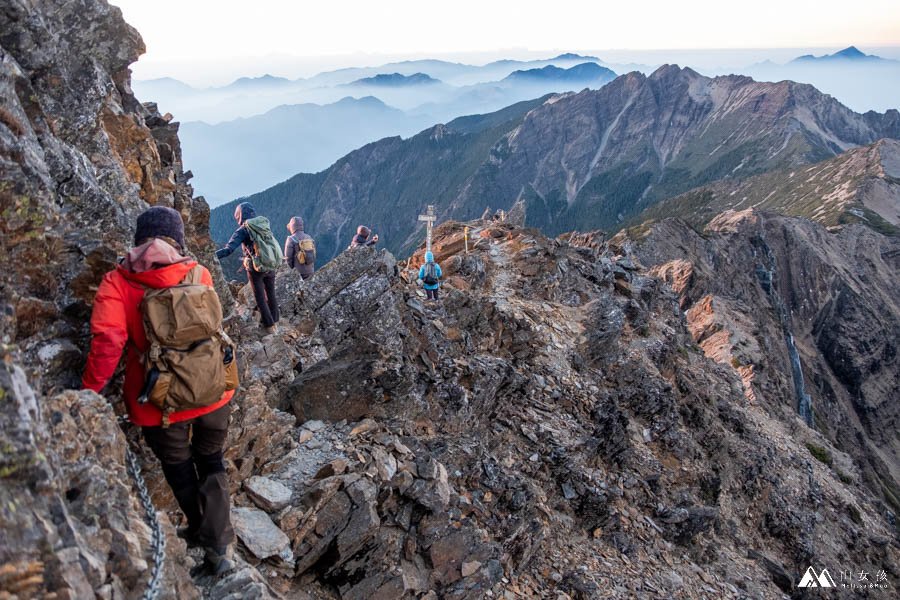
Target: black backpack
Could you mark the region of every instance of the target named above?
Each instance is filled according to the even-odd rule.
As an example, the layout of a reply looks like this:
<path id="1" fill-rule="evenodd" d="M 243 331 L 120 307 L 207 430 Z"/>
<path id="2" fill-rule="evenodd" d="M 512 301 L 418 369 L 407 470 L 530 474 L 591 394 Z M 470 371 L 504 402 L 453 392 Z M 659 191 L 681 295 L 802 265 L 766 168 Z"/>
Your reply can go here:
<path id="1" fill-rule="evenodd" d="M 435 263 L 434 262 L 430 262 L 425 264 L 424 275 L 422 279 L 424 284 L 431 285 L 437 284 L 439 280 L 437 275 Z"/>

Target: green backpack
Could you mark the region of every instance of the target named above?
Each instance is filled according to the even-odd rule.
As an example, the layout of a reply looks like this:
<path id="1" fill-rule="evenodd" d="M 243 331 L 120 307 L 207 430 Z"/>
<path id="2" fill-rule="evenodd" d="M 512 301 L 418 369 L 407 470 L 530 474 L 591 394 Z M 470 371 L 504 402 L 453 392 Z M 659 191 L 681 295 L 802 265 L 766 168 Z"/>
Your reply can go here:
<path id="1" fill-rule="evenodd" d="M 244 221 L 243 225 L 247 230 L 253 242 L 254 251 L 250 259 L 253 269 L 259 272 L 276 271 L 282 264 L 284 259 L 282 251 L 271 230 L 269 220 L 261 215 Z"/>

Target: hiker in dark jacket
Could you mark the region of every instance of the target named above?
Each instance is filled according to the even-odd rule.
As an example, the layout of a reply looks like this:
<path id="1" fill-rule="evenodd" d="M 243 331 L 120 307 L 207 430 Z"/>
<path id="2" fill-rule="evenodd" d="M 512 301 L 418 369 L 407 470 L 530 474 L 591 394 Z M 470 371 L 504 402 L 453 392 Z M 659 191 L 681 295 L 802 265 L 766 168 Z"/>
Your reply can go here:
<path id="1" fill-rule="evenodd" d="M 418 279 L 423 281 L 423 287 L 426 292 L 427 299 L 432 300 L 438 300 L 438 292 L 440 285 L 440 279 L 442 276 L 442 271 L 440 267 L 434 260 L 433 252 L 428 251 L 425 255 L 425 262 L 420 269 L 418 275 Z M 432 274 L 435 280 L 429 281 L 425 279 L 431 279 Z"/>
<path id="2" fill-rule="evenodd" d="M 280 316 L 274 287 L 275 271 L 259 272 L 254 269 L 251 258 L 254 251 L 252 238 L 244 223 L 257 215 L 254 208 L 250 203 L 242 202 L 235 208 L 234 217 L 238 225 L 225 247 L 216 251 L 216 257 L 220 259 L 228 256 L 236 250 L 239 246 L 243 248 L 244 258 L 243 263 L 258 307 L 261 315 L 261 325 L 269 334 L 275 331 L 274 326 Z"/>
<path id="3" fill-rule="evenodd" d="M 304 232 L 304 223 L 302 217 L 294 216 L 287 225 L 290 234 L 285 241 L 284 254 L 287 265 L 292 269 L 296 270 L 304 280 L 312 276 L 315 269 L 316 252 L 312 237 Z"/>
<path id="4" fill-rule="evenodd" d="M 104 276 L 97 290 L 91 316 L 91 345 L 82 381 L 82 387 L 100 393 L 113 377 L 123 352 L 126 354 L 122 395 L 131 423 L 140 427 L 147 444 L 160 461 L 163 474 L 187 521 L 187 527 L 178 532 L 190 545 L 206 546 L 206 560 L 216 575 L 231 570 L 233 563 L 227 557 L 227 547 L 233 542 L 234 533 L 230 518 L 230 495 L 223 457 L 223 447 L 227 434 L 233 391 L 226 391 L 219 400 L 210 405 L 171 413 L 168 418 L 170 425 L 163 427 L 163 412 L 150 402 L 139 403 L 146 376 L 144 357 L 151 347 L 145 332 L 141 306 L 145 291 L 177 286 L 198 264 L 185 254 L 183 221 L 179 213 L 171 208 L 155 206 L 138 216 L 133 248 L 114 270 Z M 201 266 L 201 283 L 213 288 L 212 276 Z"/>
<path id="5" fill-rule="evenodd" d="M 354 249 L 360 247 L 367 247 L 372 246 L 377 243 L 379 239 L 377 234 L 369 238 L 371 232 L 368 227 L 361 225 L 357 228 L 357 233 L 353 238 L 348 248 L 349 249 Z"/>

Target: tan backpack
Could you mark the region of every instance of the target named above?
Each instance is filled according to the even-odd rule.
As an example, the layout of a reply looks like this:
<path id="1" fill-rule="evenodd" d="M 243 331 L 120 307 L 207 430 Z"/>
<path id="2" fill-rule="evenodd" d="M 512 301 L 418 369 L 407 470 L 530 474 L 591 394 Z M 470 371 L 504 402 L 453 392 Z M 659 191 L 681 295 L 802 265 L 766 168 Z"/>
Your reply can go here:
<path id="1" fill-rule="evenodd" d="M 309 237 L 298 241 L 297 238 L 292 235 L 291 237 L 298 246 L 296 258 L 298 264 L 303 265 L 313 262 L 309 257 L 307 253 L 311 253 L 315 258 L 316 247 L 313 238 Z"/>
<path id="2" fill-rule="evenodd" d="M 150 346 L 145 356 L 146 382 L 138 402 L 150 402 L 163 411 L 163 427 L 169 426 L 169 416 L 175 412 L 208 406 L 218 401 L 226 390 L 236 389 L 239 384 L 234 344 L 222 328 L 222 308 L 215 290 L 201 282 L 202 266 L 196 265 L 180 284 L 167 288 L 147 288 L 141 305 L 145 331 Z"/>

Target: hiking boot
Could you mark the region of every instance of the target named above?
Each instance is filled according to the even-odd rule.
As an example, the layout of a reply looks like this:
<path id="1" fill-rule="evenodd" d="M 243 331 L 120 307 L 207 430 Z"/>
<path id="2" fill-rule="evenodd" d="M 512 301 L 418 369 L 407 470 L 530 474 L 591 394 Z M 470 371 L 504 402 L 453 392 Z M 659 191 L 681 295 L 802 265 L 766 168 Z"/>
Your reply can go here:
<path id="1" fill-rule="evenodd" d="M 276 326 L 272 325 L 267 327 L 263 325 L 262 329 L 265 335 L 270 335 L 276 333 Z"/>
<path id="2" fill-rule="evenodd" d="M 205 547 L 205 561 L 211 573 L 215 576 L 220 576 L 233 570 L 235 567 L 234 563 L 227 557 L 228 547 Z"/>

